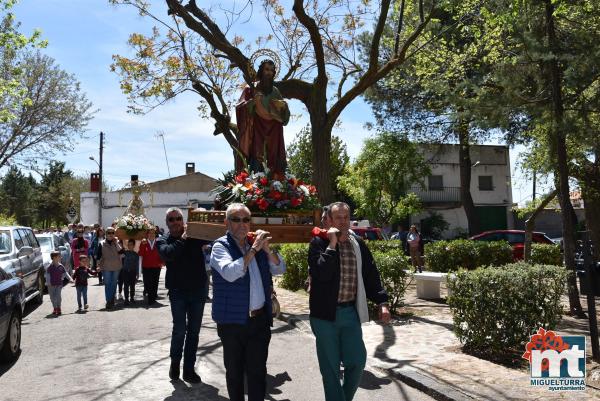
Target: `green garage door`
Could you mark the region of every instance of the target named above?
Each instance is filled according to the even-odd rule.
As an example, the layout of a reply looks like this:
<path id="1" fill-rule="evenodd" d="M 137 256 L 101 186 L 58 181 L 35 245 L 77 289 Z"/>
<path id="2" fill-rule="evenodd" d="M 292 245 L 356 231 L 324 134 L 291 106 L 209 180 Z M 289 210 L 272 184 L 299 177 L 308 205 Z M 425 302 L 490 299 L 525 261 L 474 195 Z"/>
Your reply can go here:
<path id="1" fill-rule="evenodd" d="M 507 210 L 505 206 L 477 206 L 476 211 L 480 221 L 480 225 L 481 231 L 500 230 L 507 229 Z"/>

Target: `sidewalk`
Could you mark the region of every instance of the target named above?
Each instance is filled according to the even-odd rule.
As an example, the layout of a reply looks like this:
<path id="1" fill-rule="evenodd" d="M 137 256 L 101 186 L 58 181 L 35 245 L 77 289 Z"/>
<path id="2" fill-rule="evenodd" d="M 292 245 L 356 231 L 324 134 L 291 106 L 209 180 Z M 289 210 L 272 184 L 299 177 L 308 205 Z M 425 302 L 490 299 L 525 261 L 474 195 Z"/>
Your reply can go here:
<path id="1" fill-rule="evenodd" d="M 363 325 L 363 334 L 370 366 L 384 370 L 389 374 L 439 400 L 587 400 L 600 399 L 600 390 L 589 386 L 585 392 L 552 392 L 539 388 L 531 387 L 529 383 L 530 378 L 528 369 L 513 369 L 463 353 L 459 342 L 452 331 L 452 318 L 449 308 L 443 301 L 433 302 L 416 298 L 416 288 L 411 284 L 405 298 L 406 305 L 401 311 L 412 316 L 395 319 L 390 325 L 384 326 L 371 322 Z M 276 286 L 277 296 L 281 306 L 282 318 L 307 334 L 312 336 L 308 319 L 308 298 L 306 294 L 291 292 Z M 557 330 L 561 334 L 583 334 L 587 329 L 587 320 L 577 320 L 566 317 Z M 589 376 L 587 382 L 600 388 L 598 381 L 592 383 Z M 588 363 L 588 375 L 591 368 Z M 588 355 L 592 355 L 589 348 Z"/>

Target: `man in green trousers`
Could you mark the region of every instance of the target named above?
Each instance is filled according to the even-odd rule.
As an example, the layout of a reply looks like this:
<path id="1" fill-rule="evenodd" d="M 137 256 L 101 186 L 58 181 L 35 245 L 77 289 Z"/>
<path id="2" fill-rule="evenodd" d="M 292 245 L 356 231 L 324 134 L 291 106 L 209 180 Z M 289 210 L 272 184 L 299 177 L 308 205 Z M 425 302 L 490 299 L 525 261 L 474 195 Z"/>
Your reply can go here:
<path id="1" fill-rule="evenodd" d="M 308 265 L 311 278 L 310 305 L 310 321 L 312 330 L 316 338 L 317 355 L 327 401 L 351 401 L 357 389 L 366 363 L 366 351 L 362 336 L 361 324 L 369 320 L 367 302 L 367 298 L 379 305 L 379 318 L 385 323 L 389 323 L 390 317 L 387 303 L 388 297 L 381 284 L 380 276 L 370 252 L 363 240 L 350 233 L 350 207 L 341 201 L 329 205 L 328 215 L 331 226 L 327 232 L 327 239 L 317 236 L 312 239 L 309 248 Z M 340 363 L 344 364 L 344 373 L 343 384 L 340 379 Z"/>

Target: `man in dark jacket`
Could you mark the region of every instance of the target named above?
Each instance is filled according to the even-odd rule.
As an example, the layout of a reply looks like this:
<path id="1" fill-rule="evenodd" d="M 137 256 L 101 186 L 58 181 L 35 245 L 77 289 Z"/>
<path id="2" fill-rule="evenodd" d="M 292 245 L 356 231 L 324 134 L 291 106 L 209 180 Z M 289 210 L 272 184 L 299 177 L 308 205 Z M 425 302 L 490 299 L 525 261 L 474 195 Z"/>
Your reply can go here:
<path id="1" fill-rule="evenodd" d="M 158 251 L 162 259 L 166 264 L 166 274 L 165 283 L 169 296 L 173 321 L 173 326 L 170 353 L 171 362 L 169 377 L 173 380 L 179 379 L 180 363 L 183 353 L 183 380 L 192 383 L 200 383 L 201 379 L 194 369 L 201 325 L 206 298 L 206 287 L 207 278 L 202 247 L 207 241 L 187 237 L 182 211 L 177 208 L 169 208 L 166 214 L 166 222 L 169 229 L 169 235 L 160 237 L 157 241 Z"/>
<path id="2" fill-rule="evenodd" d="M 366 361 L 366 351 L 362 336 L 361 323 L 368 322 L 367 298 L 379 305 L 379 318 L 385 323 L 389 323 L 390 315 L 387 305 L 388 297 L 381 284 L 380 277 L 371 253 L 363 241 L 350 233 L 350 207 L 341 201 L 329 205 L 328 213 L 331 226 L 327 232 L 328 240 L 315 236 L 310 243 L 308 260 L 311 288 L 309 301 L 311 327 L 316 339 L 317 355 L 327 401 L 351 401 L 358 387 Z M 344 383 L 340 386 L 340 361 L 344 366 Z"/>

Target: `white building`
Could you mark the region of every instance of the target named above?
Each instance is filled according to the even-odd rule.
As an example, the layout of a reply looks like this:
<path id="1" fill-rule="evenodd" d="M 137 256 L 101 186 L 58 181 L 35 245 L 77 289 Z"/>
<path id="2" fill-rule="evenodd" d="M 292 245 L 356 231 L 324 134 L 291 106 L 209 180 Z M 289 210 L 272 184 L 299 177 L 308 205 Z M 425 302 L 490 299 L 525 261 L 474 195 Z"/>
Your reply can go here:
<path id="1" fill-rule="evenodd" d="M 475 145 L 470 145 L 470 155 L 472 166 L 471 189 L 471 195 L 479 217 L 481 230 L 508 229 L 513 229 L 511 176 L 509 150 L 507 146 Z M 450 228 L 442 234 L 446 238 L 451 238 L 468 231 L 466 215 L 460 201 L 460 182 L 459 145 L 449 144 L 421 144 L 422 154 L 431 169 L 431 175 L 424 180 L 426 188 L 416 187 L 411 188 L 420 198 L 425 208 L 424 212 L 410 217 L 410 223 L 419 225 L 422 219 L 427 218 L 431 212 L 438 212 L 450 224 Z"/>
<path id="2" fill-rule="evenodd" d="M 158 226 L 165 227 L 165 212 L 170 207 L 178 207 L 184 210 L 184 219 L 187 219 L 186 208 L 191 207 L 204 207 L 208 209 L 212 207 L 215 195 L 210 192 L 217 185 L 216 180 L 204 174 L 195 171 L 195 163 L 186 163 L 186 175 L 148 183 L 149 192 L 143 192 L 140 196 L 144 203 L 145 215 Z M 123 215 L 129 202 L 132 198 L 131 190 L 125 190 L 102 193 L 102 220 L 101 225 L 105 227 L 111 225 L 115 219 Z M 98 192 L 83 192 L 80 199 L 81 222 L 87 225 L 91 225 L 98 222 Z M 138 178 L 143 182 L 143 174 Z"/>

